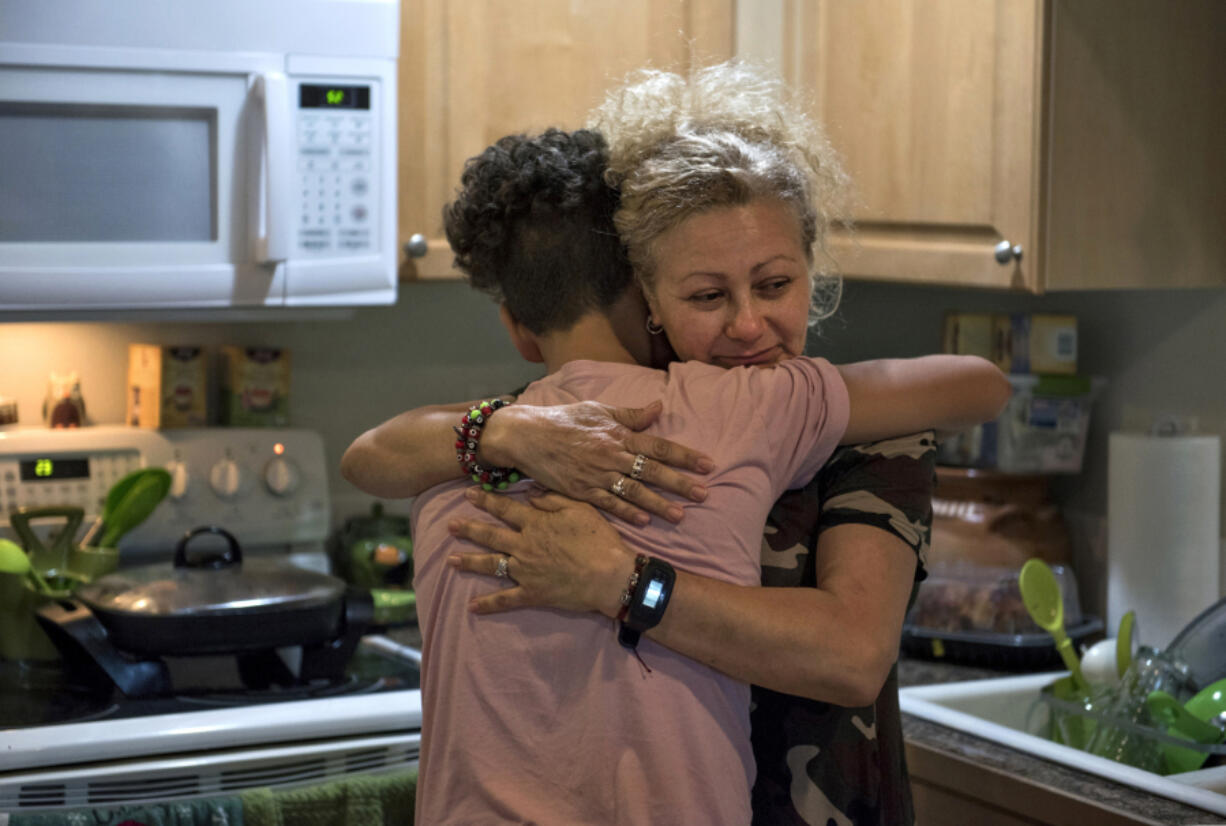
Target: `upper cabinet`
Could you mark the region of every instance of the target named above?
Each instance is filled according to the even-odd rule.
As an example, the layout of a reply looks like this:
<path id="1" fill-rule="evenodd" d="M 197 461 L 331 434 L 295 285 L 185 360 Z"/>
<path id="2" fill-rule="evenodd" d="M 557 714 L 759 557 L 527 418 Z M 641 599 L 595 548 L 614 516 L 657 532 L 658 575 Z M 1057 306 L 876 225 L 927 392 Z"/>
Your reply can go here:
<path id="1" fill-rule="evenodd" d="M 415 257 L 404 257 L 401 278 L 457 278 L 442 227 L 442 208 L 453 196 L 465 161 L 504 135 L 517 131 L 532 132 L 551 126 L 573 129 L 582 126 L 590 109 L 631 70 L 647 65 L 674 68 L 726 59 L 732 54 L 733 0 L 530 0 L 403 0 L 399 70 L 399 230 L 402 246 L 418 235 Z"/>
<path id="2" fill-rule="evenodd" d="M 1226 28 L 1226 4 L 1215 0 L 925 0 L 766 0 L 737 6 L 734 26 L 737 55 L 773 62 L 814 105 L 857 188 L 856 230 L 833 238 L 830 247 L 846 276 L 905 282 L 1043 290 L 1226 285 L 1226 155 L 1222 149 L 1226 77 L 1215 54 L 1216 39 Z"/>
<path id="3" fill-rule="evenodd" d="M 441 227 L 441 209 L 454 193 L 465 160 L 509 132 L 578 127 L 606 89 L 643 64 L 675 69 L 737 55 L 770 62 L 811 101 L 854 178 L 859 202 L 854 233 L 834 236 L 829 247 L 850 278 L 1042 291 L 1078 289 L 1226 285 L 1226 152 L 1222 151 L 1226 79 L 1215 44 L 1226 27 L 1226 3 L 1219 0 L 906 0 L 536 0 L 404 0 L 399 69 L 399 229 L 402 245 L 417 235 L 421 257 L 404 257 L 401 278 L 457 278 Z"/>

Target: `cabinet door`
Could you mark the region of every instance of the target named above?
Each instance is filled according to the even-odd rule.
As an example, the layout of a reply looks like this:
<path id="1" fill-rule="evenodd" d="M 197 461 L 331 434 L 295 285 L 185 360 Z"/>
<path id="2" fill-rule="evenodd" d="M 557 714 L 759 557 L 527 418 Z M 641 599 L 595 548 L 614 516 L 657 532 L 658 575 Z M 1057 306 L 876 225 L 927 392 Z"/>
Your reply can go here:
<path id="1" fill-rule="evenodd" d="M 830 246 L 844 275 L 898 281 L 1037 289 L 1040 104 L 1044 4 L 1038 0 L 811 0 L 767 0 L 737 15 L 737 54 L 776 61 L 789 81 L 809 97 L 856 184 L 858 202 L 853 235 L 835 235 Z M 993 250 L 1002 241 L 1021 247 L 1022 256 L 999 264 Z"/>
<path id="2" fill-rule="evenodd" d="M 1048 237 L 1044 279 L 1048 289 L 1079 289 L 1226 286 L 1226 151 L 1226 72 L 1222 69 L 1221 36 L 1226 30 L 1226 4 L 1218 0 L 1070 0 L 1053 4 L 1052 19 Z"/>
<path id="3" fill-rule="evenodd" d="M 455 278 L 452 257 L 442 230 L 441 211 L 456 189 L 464 162 L 503 135 L 518 131 L 535 132 L 550 126 L 573 129 L 583 125 L 588 111 L 631 70 L 645 66 L 683 70 L 692 62 L 708 63 L 731 56 L 733 0 L 464 0 L 403 0 L 399 68 L 399 231 L 402 244 L 418 233 L 427 240 L 425 257 L 408 258 L 401 269 L 401 278 Z"/>

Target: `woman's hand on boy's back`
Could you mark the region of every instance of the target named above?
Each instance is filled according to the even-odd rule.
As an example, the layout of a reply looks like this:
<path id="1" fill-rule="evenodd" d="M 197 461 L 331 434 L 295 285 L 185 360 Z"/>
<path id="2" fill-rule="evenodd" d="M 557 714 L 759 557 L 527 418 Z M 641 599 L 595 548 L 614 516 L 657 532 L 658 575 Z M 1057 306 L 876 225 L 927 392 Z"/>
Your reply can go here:
<path id="1" fill-rule="evenodd" d="M 497 613 L 522 607 L 545 607 L 582 612 L 596 611 L 611 617 L 620 609 L 620 596 L 634 568 L 635 557 L 606 518 L 589 505 L 550 492 L 534 497 L 528 503 L 473 487 L 465 492 L 471 504 L 502 520 L 502 524 L 482 520 L 454 519 L 448 525 L 450 533 L 490 549 L 494 552 L 451 554 L 446 564 L 463 571 L 497 577 L 501 559 L 507 559 L 503 570 L 514 586 L 474 599 L 468 607 L 476 613 Z"/>
<path id="2" fill-rule="evenodd" d="M 478 456 L 485 464 L 516 467 L 543 487 L 595 506 L 633 524 L 645 525 L 653 514 L 675 523 L 682 518 L 682 508 L 651 488 L 657 488 L 699 503 L 705 499 L 706 489 L 696 480 L 678 470 L 705 473 L 713 469 L 712 459 L 683 445 L 642 432 L 657 419 L 663 407 L 659 402 L 640 408 L 617 407 L 590 401 L 563 405 L 541 406 L 518 404 L 506 407 L 490 418 L 481 440 Z M 637 479 L 631 477 L 638 453 L 645 456 Z M 621 496 L 611 492 L 620 479 Z"/>

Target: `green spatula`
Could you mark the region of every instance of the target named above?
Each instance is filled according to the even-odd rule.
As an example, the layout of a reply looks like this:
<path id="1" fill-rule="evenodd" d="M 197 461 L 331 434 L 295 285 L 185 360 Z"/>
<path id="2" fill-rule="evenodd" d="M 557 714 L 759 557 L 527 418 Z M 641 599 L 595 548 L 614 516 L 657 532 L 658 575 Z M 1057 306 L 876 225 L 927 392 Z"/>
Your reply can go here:
<path id="1" fill-rule="evenodd" d="M 162 468 L 146 468 L 131 472 L 116 482 L 108 492 L 100 516 L 83 537 L 81 544 L 85 546 L 96 546 L 113 547 L 120 537 L 146 519 L 169 490 L 171 479 L 169 473 Z"/>
<path id="2" fill-rule="evenodd" d="M 1018 576 L 1019 588 L 1023 602 L 1031 617 L 1038 626 L 1051 634 L 1056 644 L 1057 650 L 1069 671 L 1078 690 L 1088 694 L 1089 686 L 1082 673 L 1079 661 L 1064 628 L 1063 599 L 1059 584 L 1049 566 L 1039 558 L 1026 561 Z"/>

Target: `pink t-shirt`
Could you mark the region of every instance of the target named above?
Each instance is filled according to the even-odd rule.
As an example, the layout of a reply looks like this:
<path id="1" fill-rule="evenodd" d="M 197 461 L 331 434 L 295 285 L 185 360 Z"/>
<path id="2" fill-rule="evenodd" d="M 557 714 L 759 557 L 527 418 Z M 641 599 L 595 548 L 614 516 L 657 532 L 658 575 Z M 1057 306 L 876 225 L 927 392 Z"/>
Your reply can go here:
<path id="1" fill-rule="evenodd" d="M 424 645 L 422 678 L 424 723 L 417 803 L 417 824 L 533 823 L 538 824 L 748 824 L 755 768 L 750 745 L 749 686 L 643 638 L 638 649 L 650 673 L 616 639 L 616 623 L 603 616 L 532 608 L 481 617 L 467 611 L 469 599 L 507 585 L 492 578 L 458 572 L 444 564 L 449 553 L 483 550 L 448 535 L 447 522 L 454 517 L 490 519 L 467 503 L 462 494 L 470 481 L 437 486 L 417 497 L 413 508 L 415 580 Z M 679 526 L 656 518 L 644 529 L 611 519 L 629 548 L 664 559 L 687 571 L 735 584 L 758 585 L 762 530 L 770 508 L 785 490 L 805 484 L 831 454 L 846 428 L 849 405 L 845 386 L 836 370 L 825 360 L 796 358 L 774 368 L 725 369 L 696 363 L 673 364 L 667 372 L 621 364 L 577 360 L 526 388 L 520 403 L 551 404 L 591 400 L 632 407 L 663 399 L 665 411 L 649 432 L 698 448 L 714 458 L 717 469 L 705 479 L 709 496 L 703 504 L 682 502 L 686 515 Z M 522 483 L 507 495 L 522 496 L 530 485 Z"/>

